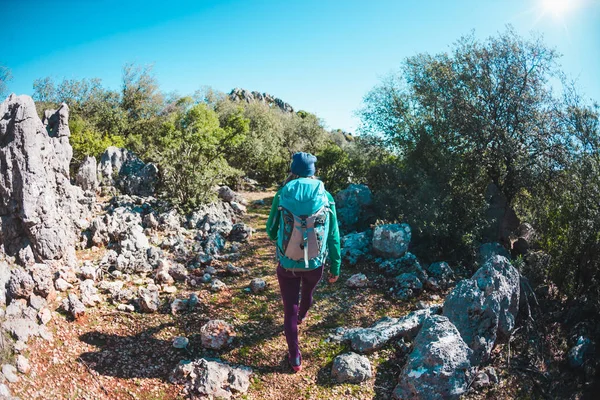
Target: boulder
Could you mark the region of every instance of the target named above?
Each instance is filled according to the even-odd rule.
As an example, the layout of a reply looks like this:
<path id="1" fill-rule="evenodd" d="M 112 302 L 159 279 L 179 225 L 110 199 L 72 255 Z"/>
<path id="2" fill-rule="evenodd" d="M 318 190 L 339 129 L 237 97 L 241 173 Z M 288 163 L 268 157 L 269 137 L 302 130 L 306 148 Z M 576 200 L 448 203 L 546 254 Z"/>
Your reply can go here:
<path id="1" fill-rule="evenodd" d="M 24 271 L 19 268 L 16 268 L 11 271 L 10 278 L 8 282 L 7 291 L 11 299 L 25 298 L 26 300 L 33 293 L 35 284 L 30 274 Z"/>
<path id="2" fill-rule="evenodd" d="M 14 366 L 10 364 L 5 364 L 3 365 L 2 366 L 2 374 L 6 379 L 7 381 L 11 383 L 15 383 L 19 381 L 20 380 L 17 374 L 17 368 Z"/>
<path id="3" fill-rule="evenodd" d="M 426 269 L 426 271 L 430 278 L 435 279 L 437 284 L 443 288 L 447 287 L 453 282 L 454 276 L 454 272 L 447 263 L 442 261 L 443 262 L 436 262 L 429 265 Z"/>
<path id="4" fill-rule="evenodd" d="M 97 172 L 102 185 L 116 186 L 124 193 L 133 195 L 146 196 L 151 196 L 154 194 L 156 185 L 158 181 L 158 170 L 155 164 L 150 163 L 146 164 L 142 161 L 133 153 L 126 149 L 109 146 L 102 155 L 98 167 Z"/>
<path id="5" fill-rule="evenodd" d="M 97 169 L 97 163 L 95 157 L 91 156 L 86 156 L 79 166 L 75 179 L 76 184 L 84 190 L 94 191 L 98 188 Z"/>
<path id="6" fill-rule="evenodd" d="M 97 292 L 94 281 L 91 279 L 87 279 L 80 284 L 81 300 L 84 305 L 89 307 L 93 307 L 100 303 L 101 299 Z"/>
<path id="7" fill-rule="evenodd" d="M 473 351 L 471 361 L 472 365 L 479 365 L 488 359 L 498 335 L 508 336 L 514 327 L 519 304 L 520 286 L 519 273 L 504 256 L 494 256 L 485 263 L 471 278 L 460 281 L 444 301 L 443 313 L 456 327 L 464 340 Z"/>
<path id="8" fill-rule="evenodd" d="M 250 385 L 250 378 L 253 372 L 250 368 L 242 366 L 232 366 L 219 361 L 210 361 L 203 358 L 190 362 L 181 362 L 176 368 L 172 375 L 172 382 L 179 384 L 184 384 L 191 398 L 209 398 L 230 399 L 233 395 L 246 393 Z"/>
<path id="9" fill-rule="evenodd" d="M 154 285 L 148 285 L 148 288 L 142 287 L 139 288 L 138 293 L 139 297 L 138 302 L 140 309 L 143 312 L 152 313 L 157 312 L 160 305 L 158 287 Z"/>
<path id="10" fill-rule="evenodd" d="M 242 196 L 227 186 L 222 186 L 217 190 L 219 198 L 228 203 L 236 202 L 242 205 L 247 205 L 247 200 Z"/>
<path id="11" fill-rule="evenodd" d="M 67 299 L 63 300 L 62 306 L 65 311 L 70 313 L 75 320 L 79 319 L 81 317 L 85 314 L 86 310 L 84 305 L 75 294 L 69 294 Z"/>
<path id="12" fill-rule="evenodd" d="M 340 228 L 343 232 L 350 232 L 367 227 L 373 214 L 371 208 L 373 200 L 371 191 L 367 186 L 352 184 L 345 189 L 337 193 L 335 198 L 337 215 Z"/>
<path id="13" fill-rule="evenodd" d="M 373 252 L 378 255 L 385 258 L 400 258 L 407 252 L 411 237 L 411 230 L 409 225 L 405 223 L 401 224 L 388 224 L 375 226 L 372 243 Z"/>
<path id="14" fill-rule="evenodd" d="M 429 308 L 415 311 L 402 318 L 396 318 L 384 317 L 369 328 L 359 328 L 343 329 L 340 335 L 336 339 L 342 341 L 349 341 L 353 350 L 360 353 L 370 353 L 381 348 L 391 341 L 400 337 L 413 338 L 419 331 L 424 320 L 431 315 L 438 312 L 438 307 Z"/>
<path id="15" fill-rule="evenodd" d="M 84 198 L 82 190 L 69 182 L 69 164 L 72 157 L 72 149 L 69 143 L 68 108 L 64 102 L 56 112 L 46 112 L 45 125 L 39 120 L 33 100 L 28 96 L 20 96 L 10 95 L 0 106 L 0 162 L 4 179 L 0 180 L 0 242 L 8 255 L 15 256 L 20 263 L 27 264 L 37 260 L 67 259 L 72 256 L 77 238 L 75 223 L 85 215 L 88 209 L 80 205 L 79 200 Z"/>
<path id="16" fill-rule="evenodd" d="M 17 356 L 16 361 L 16 367 L 19 372 L 23 374 L 29 374 L 31 367 L 28 359 L 24 356 L 20 354 L 20 355 Z"/>
<path id="17" fill-rule="evenodd" d="M 210 320 L 200 329 L 201 341 L 203 347 L 216 350 L 219 350 L 231 343 L 236 335 L 233 326 L 222 320 Z"/>
<path id="18" fill-rule="evenodd" d="M 359 383 L 371 378 L 372 376 L 371 364 L 367 357 L 352 352 L 337 356 L 333 361 L 332 370 L 332 378 L 339 383 L 349 382 L 350 383 Z"/>
<path id="19" fill-rule="evenodd" d="M 422 327 L 413 344 L 413 349 L 409 356 L 408 360 L 399 377 L 399 382 L 392 394 L 392 399 L 417 399 L 436 400 L 457 399 L 467 392 L 469 374 L 471 365 L 469 361 L 472 351 L 462 339 L 460 333 L 446 317 L 434 314 L 425 320 Z"/>
<path id="20" fill-rule="evenodd" d="M 34 282 L 34 292 L 39 295 L 52 301 L 56 294 L 55 291 L 53 279 L 54 277 L 54 272 L 52 268 L 48 265 L 44 264 L 35 264 L 29 268 L 32 278 Z"/>
<path id="21" fill-rule="evenodd" d="M 342 259 L 349 263 L 350 265 L 354 265 L 363 257 L 369 254 L 371 245 L 371 232 L 367 231 L 368 232 L 353 233 L 343 236 L 341 240 L 342 247 L 341 252 Z"/>

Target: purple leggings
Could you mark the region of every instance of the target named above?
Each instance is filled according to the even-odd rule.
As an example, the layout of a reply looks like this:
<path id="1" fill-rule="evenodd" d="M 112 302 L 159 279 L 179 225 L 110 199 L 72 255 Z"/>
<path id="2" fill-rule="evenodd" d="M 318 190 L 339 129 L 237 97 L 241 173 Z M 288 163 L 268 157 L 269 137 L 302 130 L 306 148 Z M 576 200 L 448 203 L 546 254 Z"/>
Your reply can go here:
<path id="1" fill-rule="evenodd" d="M 313 302 L 313 294 L 315 289 L 323 274 L 323 266 L 313 270 L 307 271 L 288 271 L 278 264 L 277 271 L 277 275 L 284 307 L 284 330 L 288 346 L 289 354 L 290 358 L 294 359 L 300 356 L 298 341 L 298 334 L 297 321 L 304 318 Z M 301 295 L 301 300 L 299 306 L 300 288 L 302 282 Z"/>

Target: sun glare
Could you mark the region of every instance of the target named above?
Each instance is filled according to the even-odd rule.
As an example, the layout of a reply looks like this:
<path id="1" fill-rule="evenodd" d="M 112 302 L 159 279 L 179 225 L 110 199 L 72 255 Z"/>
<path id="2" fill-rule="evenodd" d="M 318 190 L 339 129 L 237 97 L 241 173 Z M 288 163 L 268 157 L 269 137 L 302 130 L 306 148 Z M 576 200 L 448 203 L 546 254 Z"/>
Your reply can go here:
<path id="1" fill-rule="evenodd" d="M 563 18 L 570 12 L 577 8 L 580 4 L 582 0 L 540 0 L 541 6 L 545 14 L 550 14 L 556 18 Z"/>

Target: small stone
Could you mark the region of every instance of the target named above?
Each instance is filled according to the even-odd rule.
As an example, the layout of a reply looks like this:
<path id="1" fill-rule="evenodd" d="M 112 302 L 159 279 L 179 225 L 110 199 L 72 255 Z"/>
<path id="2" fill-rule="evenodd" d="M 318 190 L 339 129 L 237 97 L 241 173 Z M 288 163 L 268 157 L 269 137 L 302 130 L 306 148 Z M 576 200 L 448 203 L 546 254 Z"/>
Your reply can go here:
<path id="1" fill-rule="evenodd" d="M 71 313 L 71 314 L 76 321 L 78 319 L 85 314 L 86 309 L 84 305 L 75 294 L 69 294 L 68 298 L 64 300 L 62 305 L 64 310 Z"/>
<path id="2" fill-rule="evenodd" d="M 32 294 L 29 299 L 29 302 L 30 306 L 36 310 L 40 310 L 47 304 L 46 300 L 42 297 L 35 294 Z"/>
<path id="3" fill-rule="evenodd" d="M 490 380 L 488 375 L 484 372 L 479 372 L 476 377 L 474 382 L 472 383 L 472 387 L 476 389 L 480 389 L 485 388 L 490 386 Z"/>
<path id="4" fill-rule="evenodd" d="M 135 311 L 135 307 L 133 305 L 129 304 L 120 304 L 117 306 L 117 310 L 125 312 L 133 312 Z"/>
<path id="5" fill-rule="evenodd" d="M 231 343 L 236 335 L 233 326 L 222 320 L 209 320 L 200 330 L 202 346 L 206 348 L 218 350 Z"/>
<path id="6" fill-rule="evenodd" d="M 333 361 L 332 372 L 332 376 L 337 382 L 341 383 L 345 382 L 356 383 L 362 382 L 372 377 L 371 365 L 367 357 L 352 352 L 337 356 Z"/>
<path id="7" fill-rule="evenodd" d="M 211 287 L 211 291 L 216 292 L 224 290 L 227 288 L 227 285 L 221 281 L 217 279 L 216 279 L 212 282 Z"/>
<path id="8" fill-rule="evenodd" d="M 259 293 L 265 290 L 266 288 L 266 283 L 263 279 L 259 278 L 255 278 L 251 280 L 250 284 L 250 288 L 253 293 Z"/>
<path id="9" fill-rule="evenodd" d="M 17 353 L 21 353 L 25 351 L 28 347 L 26 343 L 25 342 L 21 340 L 17 340 L 14 345 L 14 349 Z"/>
<path id="10" fill-rule="evenodd" d="M 176 299 L 171 303 L 171 313 L 174 315 L 181 311 L 186 310 L 188 307 L 188 300 Z"/>
<path id="11" fill-rule="evenodd" d="M 58 278 L 55 282 L 55 289 L 61 292 L 65 292 L 71 288 L 73 287 L 73 285 L 69 283 L 64 279 L 62 278 Z"/>
<path id="12" fill-rule="evenodd" d="M 217 270 L 216 268 L 212 266 L 209 266 L 205 268 L 204 273 L 207 274 L 212 275 L 216 275 L 218 271 Z"/>
<path id="13" fill-rule="evenodd" d="M 188 307 L 190 310 L 196 307 L 199 302 L 199 298 L 198 297 L 195 293 L 191 293 L 188 299 Z"/>
<path id="14" fill-rule="evenodd" d="M 233 264 L 229 263 L 226 268 L 226 271 L 230 274 L 236 276 L 244 274 L 248 272 L 243 268 L 234 266 Z"/>
<path id="15" fill-rule="evenodd" d="M 20 355 L 17 356 L 16 361 L 16 366 L 18 371 L 23 374 L 27 374 L 30 372 L 31 368 L 30 364 L 27 358 L 20 354 Z"/>
<path id="16" fill-rule="evenodd" d="M 162 291 L 165 293 L 172 294 L 176 293 L 178 291 L 177 287 L 173 286 L 165 285 L 162 286 Z"/>
<path id="17" fill-rule="evenodd" d="M 19 377 L 17 375 L 17 369 L 15 366 L 8 364 L 4 364 L 2 367 L 2 373 L 7 380 L 7 381 L 11 383 L 15 383 L 19 381 Z"/>
<path id="18" fill-rule="evenodd" d="M 350 277 L 346 282 L 346 286 L 350 287 L 351 288 L 362 288 L 367 286 L 368 284 L 368 279 L 365 274 L 360 273 L 359 274 L 355 274 Z"/>
<path id="19" fill-rule="evenodd" d="M 138 301 L 141 311 L 151 313 L 158 311 L 159 304 L 159 297 L 158 288 L 154 285 L 149 285 L 147 288 L 143 287 L 139 287 L 138 293 L 140 297 Z"/>
<path id="20" fill-rule="evenodd" d="M 0 385 L 0 398 L 10 398 L 10 392 L 7 386 L 3 383 L 1 384 Z"/>
<path id="21" fill-rule="evenodd" d="M 201 281 L 204 283 L 209 283 L 212 279 L 212 275 L 206 273 L 202 276 Z"/>
<path id="22" fill-rule="evenodd" d="M 44 325 L 46 325 L 52 318 L 52 312 L 47 308 L 42 308 L 38 314 L 38 318 L 40 322 Z"/>
<path id="23" fill-rule="evenodd" d="M 189 343 L 189 339 L 185 337 L 181 336 L 177 336 L 173 341 L 173 346 L 174 348 L 183 349 L 187 347 Z"/>

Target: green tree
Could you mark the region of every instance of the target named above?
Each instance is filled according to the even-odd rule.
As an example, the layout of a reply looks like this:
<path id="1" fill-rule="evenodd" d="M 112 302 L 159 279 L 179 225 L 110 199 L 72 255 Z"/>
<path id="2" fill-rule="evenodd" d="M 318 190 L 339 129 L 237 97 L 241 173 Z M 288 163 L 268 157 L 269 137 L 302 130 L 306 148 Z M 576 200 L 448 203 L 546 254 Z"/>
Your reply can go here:
<path id="1" fill-rule="evenodd" d="M 171 115 L 163 125 L 160 135 L 154 137 L 152 149 L 149 153 L 158 162 L 162 177 L 162 189 L 166 197 L 175 204 L 186 211 L 214 199 L 213 186 L 242 173 L 228 165 L 224 156 L 226 149 L 237 144 L 243 140 L 248 128 L 248 121 L 238 115 L 231 116 L 225 127 L 220 127 L 218 115 L 205 104 L 198 104 Z"/>

